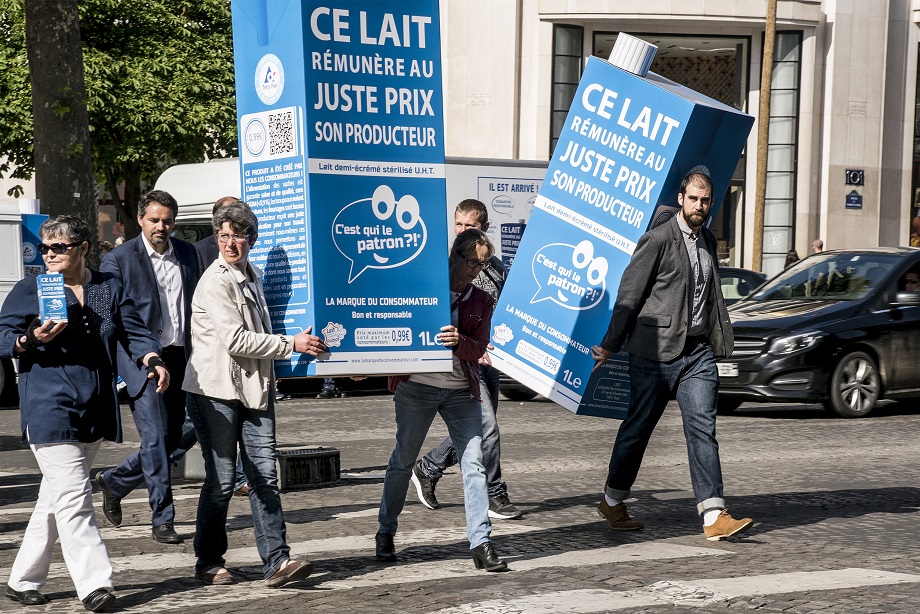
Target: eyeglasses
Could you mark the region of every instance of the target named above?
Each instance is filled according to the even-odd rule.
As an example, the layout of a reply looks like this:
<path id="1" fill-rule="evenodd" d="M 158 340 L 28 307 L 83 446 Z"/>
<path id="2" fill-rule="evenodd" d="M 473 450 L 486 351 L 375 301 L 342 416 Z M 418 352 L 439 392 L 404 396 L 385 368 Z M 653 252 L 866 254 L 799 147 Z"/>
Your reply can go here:
<path id="1" fill-rule="evenodd" d="M 465 261 L 466 265 L 470 268 L 479 268 L 483 270 L 490 269 L 491 265 L 488 261 L 482 262 L 478 260 L 472 259 L 466 259 Z"/>
<path id="2" fill-rule="evenodd" d="M 82 242 L 77 242 L 73 243 L 55 243 L 50 245 L 42 243 L 39 243 L 37 247 L 41 255 L 46 255 L 49 251 L 59 255 L 66 253 L 70 248 L 78 246 L 82 244 Z"/>
<path id="3" fill-rule="evenodd" d="M 250 235 L 248 234 L 231 234 L 219 233 L 218 236 L 218 241 L 221 243 L 226 243 L 232 240 L 238 244 L 246 243 L 249 239 Z"/>

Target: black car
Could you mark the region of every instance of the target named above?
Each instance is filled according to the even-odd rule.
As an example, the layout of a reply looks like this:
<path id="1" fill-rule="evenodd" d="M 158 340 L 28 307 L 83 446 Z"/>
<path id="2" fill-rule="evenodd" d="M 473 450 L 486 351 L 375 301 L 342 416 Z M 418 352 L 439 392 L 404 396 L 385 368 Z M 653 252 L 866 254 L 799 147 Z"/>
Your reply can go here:
<path id="1" fill-rule="evenodd" d="M 808 257 L 776 276 L 749 296 L 729 308 L 735 339 L 733 355 L 718 361 L 720 379 L 719 398 L 720 411 L 733 411 L 742 401 L 769 402 L 820 402 L 841 417 L 860 417 L 868 415 L 882 398 L 920 397 L 920 292 L 904 291 L 904 274 L 920 269 L 920 250 L 913 248 L 880 248 L 826 252 Z"/>
<path id="2" fill-rule="evenodd" d="M 767 277 L 762 273 L 755 271 L 742 268 L 726 267 L 719 267 L 719 275 L 721 284 L 721 288 L 726 305 L 732 305 L 748 295 L 766 281 Z"/>

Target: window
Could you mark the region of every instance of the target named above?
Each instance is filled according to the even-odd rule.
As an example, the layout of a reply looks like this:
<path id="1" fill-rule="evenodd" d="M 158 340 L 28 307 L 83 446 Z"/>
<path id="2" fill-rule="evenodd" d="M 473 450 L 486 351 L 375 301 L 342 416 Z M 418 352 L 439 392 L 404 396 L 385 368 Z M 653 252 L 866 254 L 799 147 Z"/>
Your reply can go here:
<path id="1" fill-rule="evenodd" d="M 551 118 L 550 153 L 552 154 L 564 126 L 565 120 L 575 95 L 582 72 L 583 62 L 583 28 L 575 26 L 555 25 L 553 39 L 553 56 Z"/>

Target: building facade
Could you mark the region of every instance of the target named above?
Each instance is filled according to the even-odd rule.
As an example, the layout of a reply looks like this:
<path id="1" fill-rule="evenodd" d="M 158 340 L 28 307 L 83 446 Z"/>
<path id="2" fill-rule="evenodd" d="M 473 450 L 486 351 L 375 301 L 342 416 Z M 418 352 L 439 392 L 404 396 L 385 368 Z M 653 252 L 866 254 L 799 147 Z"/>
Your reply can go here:
<path id="1" fill-rule="evenodd" d="M 795 249 L 804 257 L 814 239 L 821 237 L 828 249 L 909 244 L 912 220 L 920 205 L 920 131 L 914 131 L 915 110 L 920 103 L 917 84 L 920 0 L 778 0 L 771 98 L 762 269 L 770 275 L 781 270 L 787 250 Z M 588 55 L 607 58 L 619 32 L 625 32 L 659 46 L 651 70 L 755 116 L 758 112 L 767 0 L 442 0 L 445 73 L 446 151 L 451 156 L 532 159 L 549 159 Z M 755 126 L 713 227 L 720 241 L 720 260 L 727 265 L 752 266 L 758 122 Z"/>

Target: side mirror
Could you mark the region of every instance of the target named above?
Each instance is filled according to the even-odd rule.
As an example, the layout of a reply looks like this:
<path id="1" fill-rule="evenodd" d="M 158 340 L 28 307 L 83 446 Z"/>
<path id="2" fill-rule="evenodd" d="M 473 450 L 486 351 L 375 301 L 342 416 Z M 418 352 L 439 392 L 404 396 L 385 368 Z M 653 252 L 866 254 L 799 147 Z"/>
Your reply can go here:
<path id="1" fill-rule="evenodd" d="M 898 291 L 893 305 L 900 306 L 920 306 L 920 292 Z"/>

